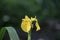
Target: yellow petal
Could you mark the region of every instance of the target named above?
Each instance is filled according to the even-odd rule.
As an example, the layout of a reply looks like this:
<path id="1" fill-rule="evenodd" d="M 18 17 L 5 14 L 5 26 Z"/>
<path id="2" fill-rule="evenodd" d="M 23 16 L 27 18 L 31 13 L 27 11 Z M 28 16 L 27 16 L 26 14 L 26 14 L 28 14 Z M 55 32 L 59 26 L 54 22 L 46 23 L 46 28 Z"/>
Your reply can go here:
<path id="1" fill-rule="evenodd" d="M 22 21 L 21 26 L 22 30 L 25 32 L 29 32 L 31 28 L 31 20 L 27 17 L 29 16 L 25 16 L 25 19 Z"/>
<path id="2" fill-rule="evenodd" d="M 36 21 L 36 15 L 35 18 L 32 18 L 31 16 L 31 21 Z"/>
<path id="3" fill-rule="evenodd" d="M 36 21 L 36 25 L 35 23 L 37 29 L 36 30 L 36 31 L 40 30 L 40 25 L 39 27 L 38 21 Z"/>

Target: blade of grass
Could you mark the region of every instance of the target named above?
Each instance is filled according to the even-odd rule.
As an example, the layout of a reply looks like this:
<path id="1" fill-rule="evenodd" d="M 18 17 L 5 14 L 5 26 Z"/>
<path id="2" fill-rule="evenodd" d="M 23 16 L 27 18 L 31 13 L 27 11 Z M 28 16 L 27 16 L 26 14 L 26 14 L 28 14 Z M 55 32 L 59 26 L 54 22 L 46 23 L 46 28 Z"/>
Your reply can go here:
<path id="1" fill-rule="evenodd" d="M 12 27 L 5 27 L 8 32 L 10 39 L 11 40 L 19 40 L 18 34 L 17 34 L 16 30 Z"/>
<path id="2" fill-rule="evenodd" d="M 6 31 L 8 32 L 10 39 L 11 40 L 20 40 L 16 31 L 13 27 L 5 27 L 1 29 L 0 32 L 0 40 L 3 40 L 3 37 Z"/>
<path id="3" fill-rule="evenodd" d="M 6 31 L 5 27 L 4 29 L 3 27 L 0 31 L 0 40 L 3 40 L 3 37 Z"/>

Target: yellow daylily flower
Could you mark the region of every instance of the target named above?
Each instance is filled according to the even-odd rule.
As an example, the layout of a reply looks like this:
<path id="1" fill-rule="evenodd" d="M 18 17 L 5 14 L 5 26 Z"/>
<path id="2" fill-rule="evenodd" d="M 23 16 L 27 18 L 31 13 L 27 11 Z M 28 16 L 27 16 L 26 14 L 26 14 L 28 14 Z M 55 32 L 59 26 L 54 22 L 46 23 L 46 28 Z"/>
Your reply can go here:
<path id="1" fill-rule="evenodd" d="M 26 15 L 24 19 L 22 19 L 21 27 L 23 31 L 28 33 L 31 29 L 33 26 L 32 22 L 35 21 L 36 21 L 36 25 L 35 23 L 37 29 L 36 30 L 36 31 L 40 30 L 40 27 L 36 18 L 36 15 L 35 18 L 30 17 L 32 18 L 31 19 Z"/>

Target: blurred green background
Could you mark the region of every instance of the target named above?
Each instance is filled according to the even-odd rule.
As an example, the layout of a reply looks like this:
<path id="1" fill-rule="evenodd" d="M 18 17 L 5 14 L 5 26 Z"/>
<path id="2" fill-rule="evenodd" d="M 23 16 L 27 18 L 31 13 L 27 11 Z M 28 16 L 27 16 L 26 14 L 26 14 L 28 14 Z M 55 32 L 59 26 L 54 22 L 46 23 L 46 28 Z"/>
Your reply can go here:
<path id="1" fill-rule="evenodd" d="M 41 36 L 43 35 L 44 38 L 44 35 L 49 35 L 49 37 L 51 40 L 60 40 L 60 0 L 0 0 L 0 30 L 2 27 L 5 27 L 5 26 L 14 26 L 18 28 L 20 28 L 20 25 L 22 20 L 21 19 L 24 18 L 25 15 L 28 15 L 29 17 L 34 17 L 34 16 L 37 16 L 37 18 L 41 27 L 41 31 L 38 32 L 38 35 L 40 32 L 42 35 Z M 51 37 L 50 34 L 53 35 L 53 38 L 50 38 Z M 33 36 L 32 36 L 32 40 L 35 40 L 35 39 L 33 39 Z M 53 34 L 55 34 L 55 36 Z M 34 33 L 34 30 L 33 33 Z M 49 34 L 49 33 L 51 33 Z M 39 38 L 37 37 L 37 38 Z M 17 26 L 18 26 L 18 27 Z M 36 35 L 37 35 L 37 34 Z M 37 40 L 37 39 L 36 39 Z M 47 40 L 48 40 L 48 39 Z"/>

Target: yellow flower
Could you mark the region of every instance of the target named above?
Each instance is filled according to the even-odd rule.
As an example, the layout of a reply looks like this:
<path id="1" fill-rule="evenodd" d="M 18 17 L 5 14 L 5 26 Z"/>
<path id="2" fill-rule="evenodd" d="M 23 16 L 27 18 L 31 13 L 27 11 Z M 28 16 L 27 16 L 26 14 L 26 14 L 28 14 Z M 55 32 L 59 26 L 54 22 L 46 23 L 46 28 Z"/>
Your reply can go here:
<path id="1" fill-rule="evenodd" d="M 31 29 L 33 26 L 32 22 L 35 21 L 36 21 L 36 25 L 35 23 L 37 29 L 36 30 L 36 31 L 40 30 L 40 27 L 36 18 L 36 15 L 35 18 L 30 17 L 32 18 L 31 19 L 26 15 L 24 19 L 22 19 L 21 27 L 23 31 L 28 33 Z"/>
<path id="2" fill-rule="evenodd" d="M 27 16 L 25 16 L 25 19 L 22 19 L 21 27 L 23 31 L 28 32 L 29 32 L 29 31 L 31 28 L 31 21 L 29 17 Z"/>

